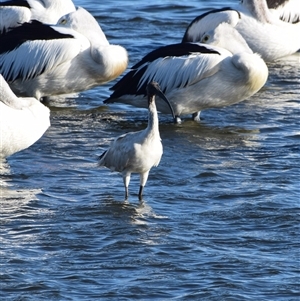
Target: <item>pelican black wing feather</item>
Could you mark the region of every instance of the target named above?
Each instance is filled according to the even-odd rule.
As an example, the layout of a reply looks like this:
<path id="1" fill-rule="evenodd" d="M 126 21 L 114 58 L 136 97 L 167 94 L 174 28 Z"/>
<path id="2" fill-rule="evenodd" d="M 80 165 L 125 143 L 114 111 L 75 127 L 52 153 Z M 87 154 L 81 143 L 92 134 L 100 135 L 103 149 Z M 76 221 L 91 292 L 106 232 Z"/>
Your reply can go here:
<path id="1" fill-rule="evenodd" d="M 216 51 L 212 51 L 211 49 L 201 45 L 194 43 L 178 43 L 176 44 L 172 44 L 158 48 L 147 54 L 142 60 L 132 67 L 132 69 L 136 69 L 145 64 L 153 61 L 159 58 L 170 57 L 178 57 L 191 54 L 192 53 L 213 53 L 211 52 L 217 53 Z"/>
<path id="2" fill-rule="evenodd" d="M 124 95 L 146 95 L 146 87 L 147 83 L 139 86 L 140 81 L 147 69 L 149 64 L 150 63 L 158 59 L 168 57 L 179 57 L 189 55 L 193 53 L 212 53 L 219 54 L 218 52 L 208 47 L 194 43 L 180 43 L 176 44 L 172 44 L 158 48 L 148 54 L 140 61 L 132 67 L 130 71 L 117 82 L 110 90 L 114 91 L 109 98 L 104 101 L 104 103 L 109 103 L 114 102 L 114 99 L 118 98 Z"/>
<path id="3" fill-rule="evenodd" d="M 12 0 L 8 1 L 0 2 L 0 7 L 5 7 L 9 6 L 11 7 L 16 6 L 21 7 L 25 7 L 30 9 L 31 8 L 28 2 L 29 1 L 23 0 Z"/>
<path id="4" fill-rule="evenodd" d="M 73 36 L 68 34 L 63 34 L 57 31 L 50 26 L 35 20 L 28 23 L 24 23 L 20 26 L 13 29 L 5 33 L 0 35 L 0 54 L 12 51 L 27 41 L 42 40 L 62 39 L 67 38 L 73 38 Z"/>

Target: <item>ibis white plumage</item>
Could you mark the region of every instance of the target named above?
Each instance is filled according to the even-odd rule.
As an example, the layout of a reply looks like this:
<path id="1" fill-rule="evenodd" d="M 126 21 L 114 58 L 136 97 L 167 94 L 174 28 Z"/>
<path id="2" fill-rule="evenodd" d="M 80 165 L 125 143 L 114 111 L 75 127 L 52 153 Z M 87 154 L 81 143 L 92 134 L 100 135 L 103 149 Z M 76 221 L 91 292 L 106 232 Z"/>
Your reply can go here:
<path id="1" fill-rule="evenodd" d="M 253 53 L 239 33 L 230 25 L 222 22 L 217 28 L 204 34 L 201 39 L 202 44 L 196 43 L 182 43 L 169 45 L 156 49 L 145 56 L 142 60 L 132 67 L 130 71 L 111 88 L 113 92 L 104 103 L 121 102 L 140 107 L 145 107 L 145 85 L 150 81 L 156 81 L 160 83 L 160 87 L 170 101 L 179 122 L 181 115 L 193 114 L 194 119 L 199 120 L 199 114 L 201 110 L 227 106 L 237 103 L 253 95 L 265 84 L 268 76 L 268 68 L 259 55 Z M 159 112 L 168 113 L 168 108 L 161 102 L 157 104 Z"/>
<path id="2" fill-rule="evenodd" d="M 75 6 L 71 0 L 10 0 L 8 1 L 0 1 L 0 33 L 11 29 L 21 25 L 23 23 L 28 22 L 32 20 L 37 20 L 43 23 L 52 24 L 56 24 L 59 18 L 71 12 L 76 10 Z"/>
<path id="3" fill-rule="evenodd" d="M 127 52 L 122 46 L 110 44 L 98 23 L 92 15 L 80 6 L 76 11 L 63 16 L 54 27 L 35 21 L 24 24 L 0 36 L 0 71 L 16 95 L 24 97 L 34 97 L 38 99 L 48 96 L 77 93 L 113 80 L 126 69 L 128 62 Z"/>
<path id="4" fill-rule="evenodd" d="M 236 28 L 246 41 L 253 52 L 260 54 L 265 61 L 272 61 L 277 59 L 297 52 L 300 48 L 300 9 L 298 4 L 298 11 L 294 12 L 286 9 L 288 2 L 293 2 L 296 0 L 268 0 L 268 2 L 265 0 L 243 0 L 240 4 L 234 7 L 227 7 L 220 9 L 209 11 L 199 16 L 192 21 L 186 30 L 182 42 L 199 42 L 204 33 L 213 29 L 221 23 L 226 22 L 230 24 Z M 268 9 L 268 4 L 272 9 Z M 297 6 L 290 5 L 292 8 Z"/>
<path id="5" fill-rule="evenodd" d="M 158 166 L 163 153 L 163 148 L 160 137 L 158 115 L 155 102 L 155 95 L 159 95 L 164 100 L 171 111 L 174 119 L 174 113 L 171 105 L 160 89 L 158 83 L 152 82 L 147 85 L 148 102 L 147 102 L 149 114 L 147 128 L 141 131 L 128 133 L 120 136 L 113 141 L 108 149 L 100 157 L 99 165 L 104 166 L 114 171 L 120 172 L 122 175 L 125 188 L 125 199 L 128 199 L 128 189 L 131 173 L 136 173 L 140 174 L 140 180 L 139 199 L 142 199 L 143 189 L 147 181 L 150 169 L 154 166 Z"/>
<path id="6" fill-rule="evenodd" d="M 34 98 L 18 98 L 11 90 L 9 86 L 0 73 L 0 157 L 7 157 L 17 152 L 27 148 L 37 141 L 44 133 L 50 125 L 50 110 L 38 100 Z"/>

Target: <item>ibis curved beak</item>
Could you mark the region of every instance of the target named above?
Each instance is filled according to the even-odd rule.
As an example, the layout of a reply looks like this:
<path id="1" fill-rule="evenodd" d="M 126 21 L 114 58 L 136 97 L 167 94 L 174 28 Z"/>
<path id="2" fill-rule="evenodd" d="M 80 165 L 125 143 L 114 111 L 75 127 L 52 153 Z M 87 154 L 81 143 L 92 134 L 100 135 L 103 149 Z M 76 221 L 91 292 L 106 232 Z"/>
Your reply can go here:
<path id="1" fill-rule="evenodd" d="M 174 122 L 176 119 L 176 117 L 174 111 L 170 102 L 168 99 L 161 90 L 158 83 L 156 82 L 150 82 L 147 86 L 148 95 L 149 94 L 156 95 L 158 96 L 165 101 L 170 109 Z"/>

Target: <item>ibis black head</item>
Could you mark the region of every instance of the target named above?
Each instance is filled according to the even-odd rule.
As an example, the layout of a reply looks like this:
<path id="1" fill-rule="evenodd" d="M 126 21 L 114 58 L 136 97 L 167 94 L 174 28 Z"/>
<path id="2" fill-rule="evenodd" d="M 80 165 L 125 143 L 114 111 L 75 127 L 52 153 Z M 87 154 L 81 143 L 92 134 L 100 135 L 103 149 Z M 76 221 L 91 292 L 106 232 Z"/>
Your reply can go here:
<path id="1" fill-rule="evenodd" d="M 161 93 L 162 93 L 162 92 L 158 83 L 153 81 L 149 83 L 148 82 L 147 88 L 146 86 L 148 96 L 153 96 L 157 95 L 158 91 Z"/>
<path id="2" fill-rule="evenodd" d="M 174 111 L 172 107 L 170 102 L 161 90 L 159 85 L 157 82 L 151 81 L 153 82 L 148 83 L 147 88 L 146 87 L 147 91 L 148 99 L 149 103 L 153 101 L 156 94 L 158 96 L 166 102 L 170 109 L 174 120 L 175 120 L 175 116 Z"/>

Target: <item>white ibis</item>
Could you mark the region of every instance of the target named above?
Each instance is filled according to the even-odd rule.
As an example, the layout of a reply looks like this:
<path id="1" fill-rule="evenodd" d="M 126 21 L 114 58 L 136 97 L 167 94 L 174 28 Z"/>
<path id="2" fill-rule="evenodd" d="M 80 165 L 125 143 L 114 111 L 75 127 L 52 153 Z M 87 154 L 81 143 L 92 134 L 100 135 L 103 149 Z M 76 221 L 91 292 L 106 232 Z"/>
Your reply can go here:
<path id="1" fill-rule="evenodd" d="M 59 18 L 71 12 L 76 10 L 75 6 L 71 0 L 10 0 L 8 1 L 0 1 L 0 33 L 4 31 L 10 30 L 15 27 L 19 26 L 23 23 L 28 22 L 32 20 L 37 20 L 43 23 L 52 24 L 56 24 Z"/>
<path id="2" fill-rule="evenodd" d="M 140 180 L 139 199 L 142 199 L 143 190 L 148 178 L 149 172 L 152 167 L 158 165 L 163 153 L 163 148 L 160 137 L 158 115 L 155 102 L 155 95 L 157 95 L 164 100 L 171 111 L 174 119 L 175 117 L 172 107 L 169 102 L 160 89 L 159 85 L 155 82 L 152 82 L 147 85 L 148 105 L 149 116 L 148 119 L 148 125 L 146 129 L 136 132 L 131 132 L 120 136 L 113 141 L 108 149 L 100 157 L 99 165 L 107 167 L 112 171 L 116 171 L 122 173 L 125 190 L 125 199 L 128 199 L 128 189 L 131 173 L 136 173 L 140 174 Z"/>
<path id="3" fill-rule="evenodd" d="M 243 0 L 241 4 L 231 8 L 227 7 L 220 9 L 209 11 L 199 16 L 192 21 L 186 30 L 182 42 L 199 42 L 204 33 L 213 29 L 221 23 L 226 22 L 230 24 L 236 28 L 246 41 L 253 52 L 260 54 L 265 61 L 272 61 L 277 59 L 297 52 L 300 48 L 300 5 L 295 13 L 286 9 L 288 1 L 295 3 L 295 0 L 267 0 Z M 268 5 L 273 8 L 269 10 Z M 297 7 L 290 4 L 290 7 Z M 287 19 L 293 22 L 286 22 Z M 290 13 L 290 17 L 286 16 Z"/>
<path id="4" fill-rule="evenodd" d="M 109 44 L 97 21 L 88 11 L 80 7 L 76 11 L 72 12 L 61 18 L 55 26 L 46 25 L 36 21 L 24 24 L 0 36 L 0 71 L 16 95 L 24 97 L 34 97 L 38 99 L 48 96 L 77 93 L 113 80 L 126 69 L 128 62 L 127 52 L 122 46 Z"/>
<path id="5" fill-rule="evenodd" d="M 0 157 L 7 157 L 17 152 L 27 148 L 38 140 L 50 126 L 50 110 L 35 98 L 18 98 L 11 90 L 9 86 L 0 73 L 0 150 Z"/>
<path id="6" fill-rule="evenodd" d="M 194 120 L 199 120 L 199 112 L 205 109 L 223 107 L 237 103 L 253 95 L 265 84 L 268 76 L 268 68 L 259 55 L 253 53 L 239 33 L 228 23 L 221 23 L 215 30 L 207 32 L 202 37 L 200 41 L 211 45 L 192 43 L 182 43 L 163 46 L 151 52 L 130 69 L 131 70 L 112 87 L 113 92 L 104 103 L 120 102 L 140 107 L 145 107 L 144 92 L 146 84 L 151 81 L 158 81 L 162 90 L 170 101 L 179 122 L 180 115 L 193 114 Z M 163 103 L 157 103 L 158 110 L 164 113 L 168 113 L 168 109 Z"/>

